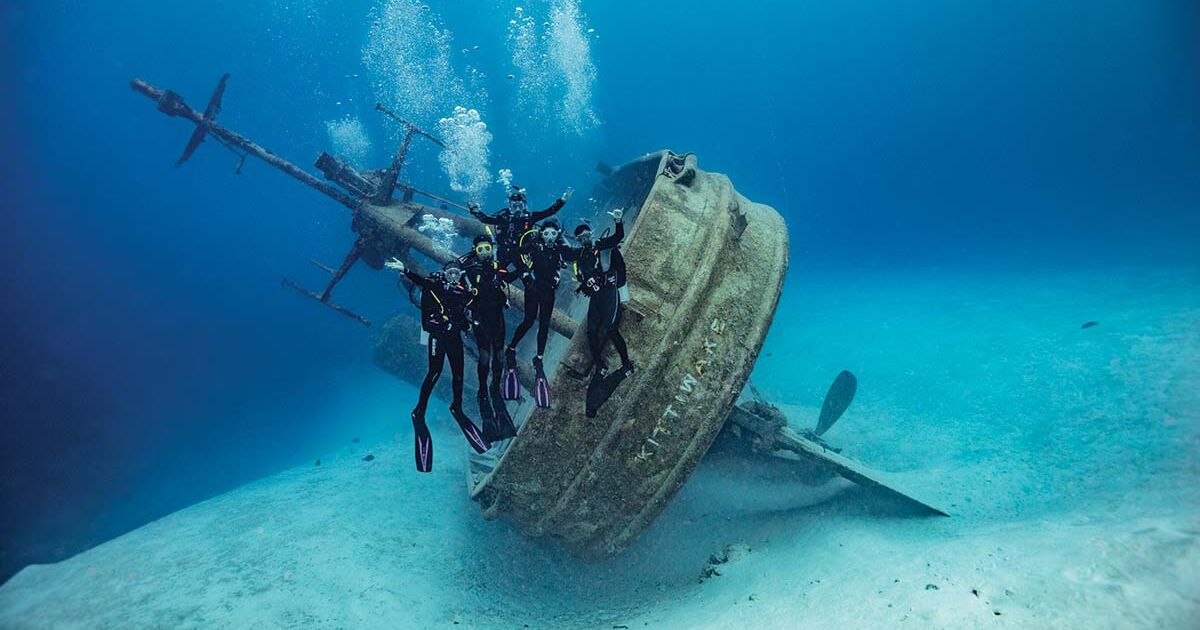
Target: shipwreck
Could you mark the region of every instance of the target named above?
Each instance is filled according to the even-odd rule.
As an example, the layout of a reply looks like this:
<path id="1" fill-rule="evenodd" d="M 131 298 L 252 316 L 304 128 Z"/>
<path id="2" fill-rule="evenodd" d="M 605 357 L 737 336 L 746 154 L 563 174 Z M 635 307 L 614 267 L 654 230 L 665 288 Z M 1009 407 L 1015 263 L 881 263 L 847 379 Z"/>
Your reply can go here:
<path id="1" fill-rule="evenodd" d="M 517 436 L 469 459 L 467 490 L 479 504 L 484 518 L 508 518 L 530 536 L 552 538 L 582 558 L 600 558 L 617 554 L 650 525 L 694 471 L 719 435 L 742 445 L 748 456 L 781 458 L 821 474 L 840 476 L 930 515 L 946 513 L 892 486 L 883 475 L 840 455 L 821 438 L 852 401 L 857 380 L 845 371 L 834 381 L 814 430 L 793 429 L 784 414 L 748 387 L 748 379 L 773 319 L 788 265 L 788 239 L 785 221 L 774 209 L 741 196 L 727 177 L 700 169 L 696 155 L 662 149 L 615 168 L 600 166 L 603 176 L 586 210 L 600 226 L 611 208 L 625 208 L 629 295 L 622 330 L 638 368 L 590 418 L 584 402 L 591 362 L 580 323 L 587 301 L 562 282 L 545 363 L 555 396 L 550 408 L 539 409 L 528 399 L 511 415 L 519 428 Z M 131 88 L 154 102 L 160 113 L 190 122 L 195 128 L 176 164 L 183 165 L 204 141 L 212 139 L 241 157 L 255 157 L 337 202 L 349 212 L 353 241 L 340 264 L 314 263 L 328 278 L 318 291 L 286 278 L 281 284 L 363 326 L 372 326 L 370 319 L 333 300 L 334 287 L 360 261 L 376 271 L 393 256 L 420 272 L 454 261 L 456 254 L 438 246 L 417 229 L 426 215 L 449 221 L 468 240 L 484 228 L 465 213 L 466 206 L 404 181 L 404 166 L 414 142 L 443 143 L 436 137 L 379 104 L 375 109 L 403 131 L 391 165 L 361 173 L 333 154 L 322 153 L 315 162 L 319 178 L 217 122 L 229 74 L 223 76 L 203 111 L 190 107 L 179 94 L 135 79 Z M 374 355 L 379 366 L 415 384 L 423 377 L 424 357 L 417 343 L 418 318 L 409 311 L 380 326 Z M 511 314 L 523 305 L 519 287 L 510 287 Z"/>

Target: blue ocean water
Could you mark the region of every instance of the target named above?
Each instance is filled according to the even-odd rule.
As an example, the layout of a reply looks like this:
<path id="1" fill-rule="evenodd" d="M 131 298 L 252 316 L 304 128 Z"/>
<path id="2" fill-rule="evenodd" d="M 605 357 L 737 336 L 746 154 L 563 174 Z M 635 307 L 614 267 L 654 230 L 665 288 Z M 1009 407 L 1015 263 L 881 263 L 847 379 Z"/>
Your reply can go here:
<path id="1" fill-rule="evenodd" d="M 5 408 L 0 457 L 0 577 L 28 564 L 59 561 L 174 510 L 300 462 L 351 435 L 401 428 L 413 394 L 372 365 L 368 333 L 278 287 L 284 275 L 319 282 L 307 260 L 338 261 L 350 243 L 345 210 L 256 162 L 234 175 L 237 159 L 210 141 L 181 169 L 171 167 L 190 132 L 127 87 L 135 76 L 177 91 L 199 107 L 224 71 L 232 74 L 220 120 L 304 167 L 333 143 L 372 166 L 387 163 L 396 132 L 371 107 L 381 99 L 431 129 L 457 105 L 477 109 L 491 132 L 489 174 L 510 167 L 537 203 L 548 203 L 566 186 L 589 190 L 597 160 L 615 164 L 660 148 L 697 152 L 703 168 L 728 174 L 745 196 L 777 208 L 789 222 L 792 270 L 785 295 L 802 296 L 822 273 L 902 290 L 913 278 L 897 270 L 925 269 L 918 291 L 935 295 L 937 275 L 1005 272 L 1015 286 L 1053 272 L 1195 268 L 1200 262 L 1200 8 L 1193 1 L 1010 2 L 992 6 L 971 3 L 809 2 L 651 4 L 520 2 L 536 30 L 564 5 L 580 27 L 520 57 L 521 20 L 511 2 L 324 1 L 169 3 L 133 0 L 121 3 L 9 2 L 0 7 L 6 97 L 0 100 L 3 284 L 0 386 Z M 339 300 L 380 319 L 408 306 L 391 281 L 358 267 L 338 290 Z M 432 146 L 415 152 L 411 177 L 428 189 L 455 195 Z M 916 387 L 911 408 L 936 404 L 946 391 Z M 542 54 L 561 57 L 550 76 L 536 81 Z M 922 346 L 907 339 L 890 347 L 898 362 Z M 489 207 L 500 204 L 500 187 L 482 193 Z M 818 313 L 837 295 L 821 289 Z M 766 356 L 762 368 L 794 369 Z"/>

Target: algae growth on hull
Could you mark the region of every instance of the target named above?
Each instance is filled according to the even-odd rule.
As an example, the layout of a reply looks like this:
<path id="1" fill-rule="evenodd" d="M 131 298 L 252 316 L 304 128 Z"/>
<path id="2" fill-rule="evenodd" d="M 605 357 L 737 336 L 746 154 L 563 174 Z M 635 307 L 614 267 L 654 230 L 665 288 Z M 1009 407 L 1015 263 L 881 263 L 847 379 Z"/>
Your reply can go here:
<path id="1" fill-rule="evenodd" d="M 1195 454 L 1200 441 L 1200 271 L 1134 270 L 1106 273 L 983 272 L 972 275 L 915 271 L 849 273 L 802 270 L 789 279 L 772 334 L 752 380 L 795 420 L 815 422 L 824 388 L 836 370 L 850 366 L 861 378 L 856 402 L 828 436 L 850 455 L 893 474 L 956 512 L 955 519 L 914 519 L 840 483 L 806 487 L 786 472 L 761 469 L 736 458 L 710 457 L 630 553 L 600 564 L 581 564 L 548 545 L 525 538 L 503 521 L 485 522 L 462 492 L 463 454 L 449 448 L 432 476 L 413 473 L 408 435 L 322 455 L 322 466 L 296 468 L 181 511 L 56 565 L 30 567 L 0 588 L 0 627 L 438 627 L 677 627 L 957 627 L 1186 628 L 1200 613 L 1194 594 L 1200 590 Z M 700 583 L 709 557 L 736 543 L 750 550 Z M 457 440 L 449 417 L 430 417 L 436 440 Z"/>

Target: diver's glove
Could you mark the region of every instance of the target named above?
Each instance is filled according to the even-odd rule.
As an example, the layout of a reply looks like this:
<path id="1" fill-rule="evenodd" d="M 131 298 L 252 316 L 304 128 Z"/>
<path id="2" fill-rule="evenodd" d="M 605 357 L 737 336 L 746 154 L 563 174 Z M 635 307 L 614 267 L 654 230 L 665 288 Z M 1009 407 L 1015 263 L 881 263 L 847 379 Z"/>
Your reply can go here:
<path id="1" fill-rule="evenodd" d="M 486 216 L 480 209 L 479 205 L 475 203 L 469 203 L 468 206 L 468 212 L 473 216 L 479 219 L 483 218 Z"/>
<path id="2" fill-rule="evenodd" d="M 560 200 L 565 203 L 569 200 L 573 193 L 573 187 L 567 187 L 560 197 Z"/>
<path id="3" fill-rule="evenodd" d="M 402 274 L 405 272 L 406 268 L 404 263 L 394 256 L 393 258 L 386 262 L 385 262 L 384 266 L 389 269 L 397 271 Z"/>
<path id="4" fill-rule="evenodd" d="M 607 213 L 612 217 L 615 222 L 621 222 L 623 215 L 623 208 L 617 208 Z"/>

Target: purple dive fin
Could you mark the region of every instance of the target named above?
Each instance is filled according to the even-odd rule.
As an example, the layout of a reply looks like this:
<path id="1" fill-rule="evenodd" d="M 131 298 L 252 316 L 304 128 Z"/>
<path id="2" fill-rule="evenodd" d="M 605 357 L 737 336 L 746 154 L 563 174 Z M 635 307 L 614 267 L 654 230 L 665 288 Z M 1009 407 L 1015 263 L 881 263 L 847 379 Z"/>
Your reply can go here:
<path id="1" fill-rule="evenodd" d="M 520 385 L 516 365 L 515 351 L 510 349 L 506 353 L 506 363 L 502 383 L 502 392 L 504 400 L 520 400 Z"/>
<path id="2" fill-rule="evenodd" d="M 536 375 L 535 394 L 535 399 L 537 407 L 542 408 L 548 408 L 551 404 L 551 395 L 548 381 L 541 360 L 535 358 L 534 363 Z"/>
<path id="3" fill-rule="evenodd" d="M 431 437 L 423 419 L 414 412 L 413 417 L 413 421 L 415 432 L 415 456 L 416 468 L 418 472 L 427 473 L 431 471 L 433 459 L 433 451 Z"/>

